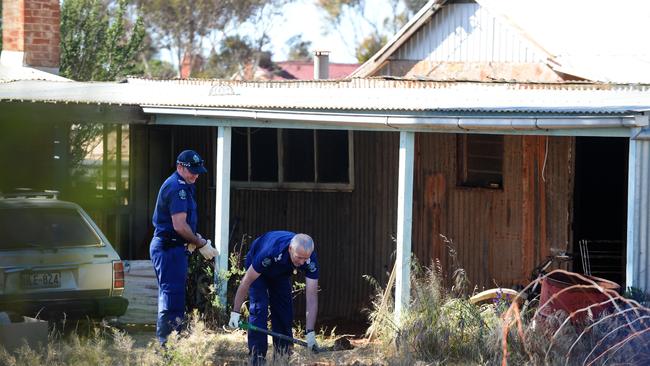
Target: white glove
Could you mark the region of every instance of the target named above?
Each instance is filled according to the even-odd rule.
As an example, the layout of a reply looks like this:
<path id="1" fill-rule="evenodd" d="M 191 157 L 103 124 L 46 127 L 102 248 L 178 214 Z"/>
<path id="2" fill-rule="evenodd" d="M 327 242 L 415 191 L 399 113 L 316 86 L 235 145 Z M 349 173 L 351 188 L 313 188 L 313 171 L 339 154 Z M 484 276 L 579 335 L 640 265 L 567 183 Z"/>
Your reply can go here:
<path id="1" fill-rule="evenodd" d="M 207 240 L 206 244 L 203 246 L 199 248 L 199 252 L 202 254 L 205 259 L 210 260 L 219 254 L 216 248 L 213 247 L 210 240 Z"/>
<path id="2" fill-rule="evenodd" d="M 316 342 L 315 333 L 314 331 L 311 331 L 306 334 L 306 340 L 308 349 L 313 350 L 316 346 Z"/>
<path id="3" fill-rule="evenodd" d="M 230 319 L 228 325 L 231 328 L 235 329 L 239 327 L 239 325 L 240 313 L 239 313 L 232 311 L 230 317 Z"/>

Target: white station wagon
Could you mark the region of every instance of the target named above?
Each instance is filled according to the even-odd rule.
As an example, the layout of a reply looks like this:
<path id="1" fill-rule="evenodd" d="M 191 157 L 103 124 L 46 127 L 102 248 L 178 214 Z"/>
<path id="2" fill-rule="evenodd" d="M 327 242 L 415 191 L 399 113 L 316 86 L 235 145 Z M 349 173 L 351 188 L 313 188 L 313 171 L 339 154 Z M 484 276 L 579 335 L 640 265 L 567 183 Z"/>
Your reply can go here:
<path id="1" fill-rule="evenodd" d="M 57 200 L 55 195 L 47 194 L 27 193 L 20 196 L 0 196 L 0 311 L 9 311 L 23 315 L 38 316 L 45 319 L 70 318 L 98 318 L 123 315 L 129 302 L 122 296 L 125 284 L 123 265 L 117 253 L 97 226 L 82 208 L 73 203 Z"/>

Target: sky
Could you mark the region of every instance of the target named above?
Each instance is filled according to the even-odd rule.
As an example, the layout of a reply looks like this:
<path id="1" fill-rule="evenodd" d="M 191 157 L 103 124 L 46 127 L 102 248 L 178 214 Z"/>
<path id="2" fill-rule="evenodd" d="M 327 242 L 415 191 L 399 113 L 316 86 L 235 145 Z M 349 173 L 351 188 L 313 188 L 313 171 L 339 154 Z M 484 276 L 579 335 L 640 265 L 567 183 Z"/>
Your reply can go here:
<path id="1" fill-rule="evenodd" d="M 289 49 L 286 43 L 291 37 L 297 34 L 302 34 L 302 40 L 312 41 L 312 50 L 323 50 L 330 51 L 330 62 L 353 63 L 357 62 L 354 56 L 353 39 L 349 38 L 350 47 L 346 45 L 340 36 L 340 32 L 332 31 L 325 35 L 326 23 L 322 12 L 314 4 L 315 0 L 302 0 L 285 6 L 283 16 L 279 16 L 279 21 L 270 29 L 269 34 L 271 38 L 275 61 L 286 59 Z M 386 5 L 387 1 L 379 0 L 370 0 L 368 3 L 366 16 L 379 22 L 389 14 L 390 10 Z M 364 27 L 362 22 L 348 19 L 342 26 L 342 33 L 349 34 L 354 34 L 353 26 L 357 27 L 363 32 L 369 32 L 369 27 Z"/>
<path id="2" fill-rule="evenodd" d="M 264 16 L 264 19 L 255 25 L 243 25 L 238 28 L 239 33 L 255 39 L 265 31 L 270 36 L 271 45 L 263 50 L 273 52 L 273 61 L 282 61 L 287 59 L 289 48 L 287 41 L 295 35 L 302 35 L 302 41 L 312 41 L 312 51 L 319 50 L 330 51 L 330 62 L 339 63 L 357 63 L 354 53 L 355 40 L 353 34 L 365 35 L 370 32 L 370 27 L 365 23 L 357 19 L 347 18 L 341 23 L 340 32 L 327 30 L 323 12 L 314 5 L 317 0 L 297 0 L 287 5 L 277 14 Z M 367 0 L 365 16 L 378 24 L 390 14 L 391 10 L 386 0 Z M 176 63 L 168 52 L 163 50 L 160 56 L 164 60 Z M 340 33 L 347 34 L 347 46 Z M 209 51 L 211 42 L 207 42 L 205 46 Z M 212 40 L 213 44 L 218 41 Z"/>

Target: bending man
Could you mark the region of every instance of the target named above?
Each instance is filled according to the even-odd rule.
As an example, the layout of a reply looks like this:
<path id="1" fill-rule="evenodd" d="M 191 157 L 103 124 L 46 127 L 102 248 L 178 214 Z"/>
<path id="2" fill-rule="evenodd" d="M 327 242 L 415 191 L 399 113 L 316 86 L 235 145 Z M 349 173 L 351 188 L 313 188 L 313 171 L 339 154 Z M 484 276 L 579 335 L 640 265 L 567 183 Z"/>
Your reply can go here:
<path id="1" fill-rule="evenodd" d="M 254 240 L 245 258 L 246 272 L 236 292 L 229 327 L 237 328 L 240 316 L 239 311 L 248 293 L 250 297 L 250 324 L 267 330 L 268 308 L 270 304 L 272 331 L 292 337 L 292 325 L 293 319 L 291 274 L 299 269 L 305 273 L 306 281 L 306 338 L 310 349 L 316 345 L 314 329 L 318 305 L 318 278 L 319 270 L 313 241 L 310 236 L 286 231 L 271 231 Z M 254 365 L 264 362 L 268 346 L 266 334 L 252 331 L 248 333 L 249 354 Z M 281 355 L 288 352 L 290 343 L 274 337 L 273 343 L 275 352 Z"/>

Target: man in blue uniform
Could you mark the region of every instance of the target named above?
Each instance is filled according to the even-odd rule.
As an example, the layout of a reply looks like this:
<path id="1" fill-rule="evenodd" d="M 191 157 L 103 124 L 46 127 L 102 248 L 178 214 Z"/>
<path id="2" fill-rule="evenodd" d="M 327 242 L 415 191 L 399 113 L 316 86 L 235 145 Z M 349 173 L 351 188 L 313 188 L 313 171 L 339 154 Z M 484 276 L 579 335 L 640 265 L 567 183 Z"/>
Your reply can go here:
<path id="1" fill-rule="evenodd" d="M 154 236 L 150 244 L 150 255 L 159 285 L 157 331 L 157 337 L 160 343 L 164 345 L 169 334 L 174 330 L 179 331 L 184 319 L 185 301 L 185 289 L 188 264 L 186 244 L 192 250 L 198 247 L 201 254 L 208 260 L 218 254 L 217 250 L 211 245 L 210 241 L 203 238 L 196 232 L 198 219 L 194 184 L 200 174 L 207 172 L 203 161 L 195 151 L 185 150 L 178 155 L 176 163 L 176 170 L 162 185 L 158 194 L 155 210 L 153 216 Z"/>
<path id="2" fill-rule="evenodd" d="M 317 295 L 319 268 L 312 238 L 305 234 L 298 234 L 287 231 L 271 231 L 256 239 L 247 254 L 245 263 L 247 270 L 237 290 L 229 324 L 230 328 L 237 328 L 240 316 L 239 312 L 248 292 L 250 299 L 250 324 L 267 330 L 268 308 L 270 304 L 272 331 L 292 337 L 292 323 L 293 319 L 291 274 L 299 269 L 305 273 L 306 281 L 306 340 L 310 349 L 316 346 L 314 328 L 318 305 Z M 259 332 L 249 331 L 248 336 L 249 353 L 253 364 L 263 364 L 267 350 L 267 335 Z M 283 354 L 289 350 L 289 342 L 274 337 L 273 343 L 276 353 Z"/>

